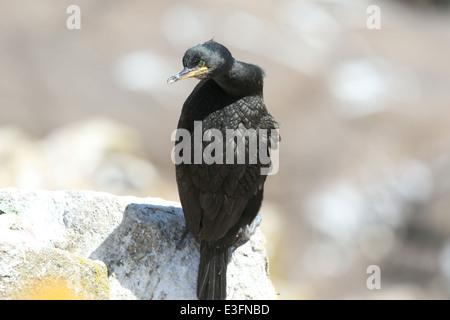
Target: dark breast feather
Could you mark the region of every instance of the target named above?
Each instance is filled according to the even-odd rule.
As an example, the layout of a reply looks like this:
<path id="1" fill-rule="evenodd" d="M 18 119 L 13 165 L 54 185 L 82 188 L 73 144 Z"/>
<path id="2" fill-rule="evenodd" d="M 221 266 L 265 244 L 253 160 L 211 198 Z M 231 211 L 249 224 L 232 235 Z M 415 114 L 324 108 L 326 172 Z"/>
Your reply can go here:
<path id="1" fill-rule="evenodd" d="M 176 166 L 176 174 L 180 199 L 183 207 L 187 226 L 192 233 L 200 240 L 204 240 L 210 243 L 220 241 L 237 222 L 249 199 L 261 189 L 266 177 L 260 174 L 261 165 L 258 160 L 258 164 L 180 164 Z M 230 96 L 223 92 L 213 80 L 206 80 L 200 82 L 184 104 L 178 127 L 187 129 L 192 135 L 194 121 L 202 121 L 202 128 L 203 132 L 211 128 L 220 130 L 225 140 L 226 134 L 226 129 L 237 129 L 242 126 L 248 129 L 276 129 L 276 122 L 267 111 L 261 96 L 248 96 L 241 98 Z M 193 156 L 194 148 L 191 144 L 191 153 Z M 248 144 L 245 151 L 248 155 Z M 223 152 L 225 158 L 225 145 Z"/>

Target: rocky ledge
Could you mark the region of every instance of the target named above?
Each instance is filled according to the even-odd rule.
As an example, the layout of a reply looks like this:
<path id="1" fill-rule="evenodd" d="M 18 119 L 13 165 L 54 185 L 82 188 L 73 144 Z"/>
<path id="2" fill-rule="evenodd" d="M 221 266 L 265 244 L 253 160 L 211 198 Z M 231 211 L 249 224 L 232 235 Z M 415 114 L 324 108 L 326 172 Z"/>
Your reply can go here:
<path id="1" fill-rule="evenodd" d="M 7 188 L 0 190 L 0 299 L 195 299 L 196 279 L 199 257 L 199 245 L 190 234 L 181 239 L 185 227 L 183 214 L 179 203 L 156 198 L 142 198 L 127 196 L 117 196 L 107 193 L 75 190 L 65 191 L 53 191 Z M 249 241 L 234 250 L 228 269 L 228 299 L 277 299 L 277 294 L 269 278 L 265 239 L 258 228 Z"/>

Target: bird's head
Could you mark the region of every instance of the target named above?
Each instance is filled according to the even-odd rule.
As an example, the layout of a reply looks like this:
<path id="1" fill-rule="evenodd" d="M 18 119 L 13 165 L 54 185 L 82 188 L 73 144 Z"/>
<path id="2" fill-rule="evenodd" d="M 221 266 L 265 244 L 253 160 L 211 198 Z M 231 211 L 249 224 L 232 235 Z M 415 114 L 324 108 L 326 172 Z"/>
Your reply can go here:
<path id="1" fill-rule="evenodd" d="M 194 77 L 198 79 L 205 79 L 218 77 L 230 70 L 233 62 L 233 58 L 229 50 L 224 46 L 212 40 L 191 48 L 187 50 L 183 57 L 183 63 L 184 69 L 177 74 L 169 78 L 167 82 L 171 84 L 179 80 Z"/>

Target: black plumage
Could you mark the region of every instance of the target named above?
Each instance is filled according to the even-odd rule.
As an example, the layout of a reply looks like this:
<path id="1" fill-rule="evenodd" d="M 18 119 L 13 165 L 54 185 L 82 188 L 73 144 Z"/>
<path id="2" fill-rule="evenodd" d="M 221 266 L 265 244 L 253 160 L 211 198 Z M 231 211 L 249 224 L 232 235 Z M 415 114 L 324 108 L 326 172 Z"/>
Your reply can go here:
<path id="1" fill-rule="evenodd" d="M 169 84 L 185 78 L 194 77 L 201 80 L 184 103 L 178 125 L 178 129 L 186 129 L 193 136 L 195 121 L 201 121 L 202 134 L 211 129 L 217 129 L 222 133 L 224 138 L 222 163 L 194 163 L 194 139 L 191 139 L 191 162 L 176 164 L 176 177 L 180 199 L 188 229 L 201 243 L 197 290 L 198 299 L 226 299 L 226 269 L 231 252 L 230 248 L 234 243 L 240 230 L 251 223 L 260 209 L 263 197 L 263 187 L 267 176 L 261 173 L 261 168 L 270 166 L 270 163 L 264 163 L 257 157 L 256 163 L 248 161 L 255 151 L 249 148 L 250 140 L 246 141 L 244 151 L 246 155 L 245 164 L 236 164 L 238 148 L 235 142 L 233 152 L 236 157 L 234 164 L 226 161 L 226 149 L 232 141 L 226 141 L 226 129 L 254 130 L 257 134 L 263 129 L 276 129 L 278 124 L 267 110 L 263 98 L 263 72 L 260 67 L 235 60 L 227 48 L 212 40 L 188 49 L 183 58 L 184 70 L 167 80 Z M 203 141 L 202 150 L 207 147 L 210 142 Z"/>

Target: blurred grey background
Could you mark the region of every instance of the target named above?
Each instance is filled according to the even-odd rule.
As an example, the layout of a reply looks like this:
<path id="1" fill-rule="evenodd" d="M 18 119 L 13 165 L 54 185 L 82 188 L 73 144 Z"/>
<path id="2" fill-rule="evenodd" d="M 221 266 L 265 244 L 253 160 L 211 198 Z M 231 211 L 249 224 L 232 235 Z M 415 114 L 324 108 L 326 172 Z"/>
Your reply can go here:
<path id="1" fill-rule="evenodd" d="M 0 187 L 55 189 L 90 189 L 120 194 L 158 197 L 178 201 L 173 165 L 169 156 L 174 142 L 169 138 L 176 126 L 183 101 L 198 81 L 191 79 L 168 86 L 165 80 L 182 69 L 181 58 L 187 48 L 212 38 L 228 47 L 236 59 L 260 65 L 266 72 L 264 96 L 269 110 L 282 125 L 279 172 L 267 180 L 262 222 L 270 257 L 270 273 L 281 299 L 384 299 L 450 298 L 450 13 L 448 1 L 285 0 L 279 1 L 128 1 L 0 0 Z M 66 8 L 74 3 L 81 8 L 81 30 L 68 30 Z M 369 290 L 367 267 L 378 265 L 381 271 L 381 289 Z M 367 28 L 373 12 L 367 10 L 370 4 L 380 8 L 380 29 Z"/>

